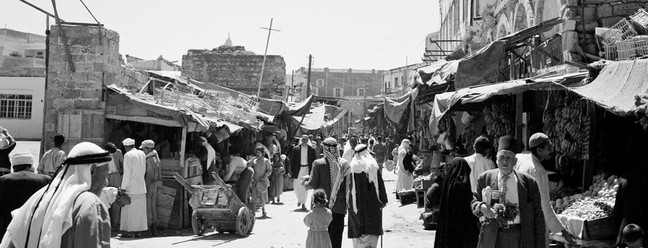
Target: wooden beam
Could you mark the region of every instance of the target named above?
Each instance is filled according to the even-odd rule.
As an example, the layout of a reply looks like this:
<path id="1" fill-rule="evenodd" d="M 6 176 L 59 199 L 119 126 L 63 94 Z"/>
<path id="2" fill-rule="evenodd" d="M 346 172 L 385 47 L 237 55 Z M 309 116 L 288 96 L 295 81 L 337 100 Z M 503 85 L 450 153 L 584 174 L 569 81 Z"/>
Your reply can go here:
<path id="1" fill-rule="evenodd" d="M 546 55 L 556 62 L 560 63 L 561 61 L 552 54 L 551 54 L 543 49 L 532 44 L 526 41 L 523 42 L 523 43 L 531 47 L 535 50 L 537 50 L 542 53 Z"/>
<path id="2" fill-rule="evenodd" d="M 109 119 L 138 122 L 152 124 L 165 126 L 172 127 L 182 127 L 182 126 L 178 121 L 172 120 L 166 120 L 153 117 L 143 116 L 129 116 L 110 114 L 106 114 L 106 118 Z"/>

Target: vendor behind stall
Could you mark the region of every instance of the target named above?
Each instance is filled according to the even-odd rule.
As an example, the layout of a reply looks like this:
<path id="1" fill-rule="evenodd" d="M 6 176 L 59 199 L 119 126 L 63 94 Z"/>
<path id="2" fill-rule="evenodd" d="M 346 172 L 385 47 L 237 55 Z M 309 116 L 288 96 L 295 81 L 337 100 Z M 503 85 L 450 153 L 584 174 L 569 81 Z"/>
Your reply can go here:
<path id="1" fill-rule="evenodd" d="M 254 172 L 253 168 L 249 167 L 247 161 L 241 157 L 233 155 L 226 155 L 222 157 L 224 167 L 219 169 L 219 174 L 226 183 L 231 183 L 236 182 L 235 191 L 240 200 L 247 204 L 248 198 L 249 189 Z"/>

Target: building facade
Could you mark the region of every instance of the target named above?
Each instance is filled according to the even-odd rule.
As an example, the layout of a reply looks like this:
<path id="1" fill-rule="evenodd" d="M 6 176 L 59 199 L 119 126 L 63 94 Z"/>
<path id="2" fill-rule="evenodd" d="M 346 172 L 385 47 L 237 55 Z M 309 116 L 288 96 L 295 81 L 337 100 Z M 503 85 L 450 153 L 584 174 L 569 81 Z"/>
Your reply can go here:
<path id="1" fill-rule="evenodd" d="M 0 29 L 0 126 L 7 128 L 14 138 L 36 140 L 40 139 L 42 134 L 45 87 L 45 36 L 17 31 L 9 29 Z"/>
<path id="2" fill-rule="evenodd" d="M 401 96 L 409 92 L 412 87 L 409 83 L 414 75 L 416 69 L 421 67 L 425 65 L 424 63 L 419 63 L 391 69 L 383 71 L 382 75 L 383 81 L 383 88 L 381 92 L 383 96 L 392 98 Z"/>
<path id="3" fill-rule="evenodd" d="M 310 85 L 310 93 L 322 97 L 339 99 L 339 106 L 340 111 L 347 110 L 347 113 L 341 121 L 342 126 L 340 129 L 345 130 L 349 127 L 354 127 L 361 128 L 363 124 L 361 120 L 367 115 L 367 110 L 380 103 L 384 100 L 381 96 L 383 89 L 383 70 L 377 70 L 340 69 L 320 68 L 311 68 Z M 295 72 L 295 84 L 302 85 L 299 89 L 304 98 L 307 93 L 307 88 L 308 68 L 302 67 Z"/>
<path id="4" fill-rule="evenodd" d="M 189 77 L 198 81 L 207 82 L 226 87 L 251 95 L 257 95 L 259 83 L 264 57 L 245 50 L 243 46 L 232 46 L 230 38 L 226 44 L 211 50 L 205 50 L 191 49 L 182 59 L 182 76 Z M 264 68 L 260 96 L 266 98 L 272 98 L 276 95 L 283 95 L 285 88 L 286 75 L 285 62 L 282 56 L 276 55 L 267 55 Z"/>
<path id="5" fill-rule="evenodd" d="M 177 65 L 172 62 L 165 59 L 160 55 L 157 59 L 151 60 L 147 60 L 132 56 L 127 54 L 125 55 L 126 59 L 126 64 L 136 69 L 146 70 L 159 71 L 181 71 L 181 66 Z"/>

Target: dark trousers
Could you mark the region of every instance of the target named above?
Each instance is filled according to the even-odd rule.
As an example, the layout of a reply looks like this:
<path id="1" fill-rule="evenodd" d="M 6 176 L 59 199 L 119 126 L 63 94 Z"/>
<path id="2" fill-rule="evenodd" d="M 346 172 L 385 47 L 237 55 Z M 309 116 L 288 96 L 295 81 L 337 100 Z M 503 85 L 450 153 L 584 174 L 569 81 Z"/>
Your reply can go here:
<path id="1" fill-rule="evenodd" d="M 517 248 L 521 247 L 521 229 L 518 227 L 514 228 L 513 228 L 506 230 L 501 230 L 503 229 L 498 230 L 497 238 L 496 241 L 495 248 Z"/>
<path id="2" fill-rule="evenodd" d="M 333 219 L 329 225 L 328 230 L 330 238 L 332 245 L 333 248 L 341 248 L 342 246 L 342 239 L 344 227 L 344 222 L 345 214 L 333 213 L 332 214 Z"/>

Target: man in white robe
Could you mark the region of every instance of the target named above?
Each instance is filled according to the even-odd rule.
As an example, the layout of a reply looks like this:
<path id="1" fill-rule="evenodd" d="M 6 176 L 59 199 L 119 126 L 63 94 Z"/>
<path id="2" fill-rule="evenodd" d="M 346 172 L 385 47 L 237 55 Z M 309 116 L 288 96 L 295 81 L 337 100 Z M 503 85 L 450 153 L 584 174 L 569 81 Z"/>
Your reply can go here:
<path id="1" fill-rule="evenodd" d="M 146 199 L 146 187 L 145 183 L 146 161 L 146 156 L 144 152 L 135 148 L 135 140 L 128 138 L 122 142 L 126 151 L 124 158 L 124 173 L 121 188 L 125 190 L 128 195 L 131 199 L 131 203 L 122 208 L 120 225 L 120 230 L 125 232 L 126 236 L 134 237 L 142 234 L 140 232 L 148 230 L 147 222 Z"/>

